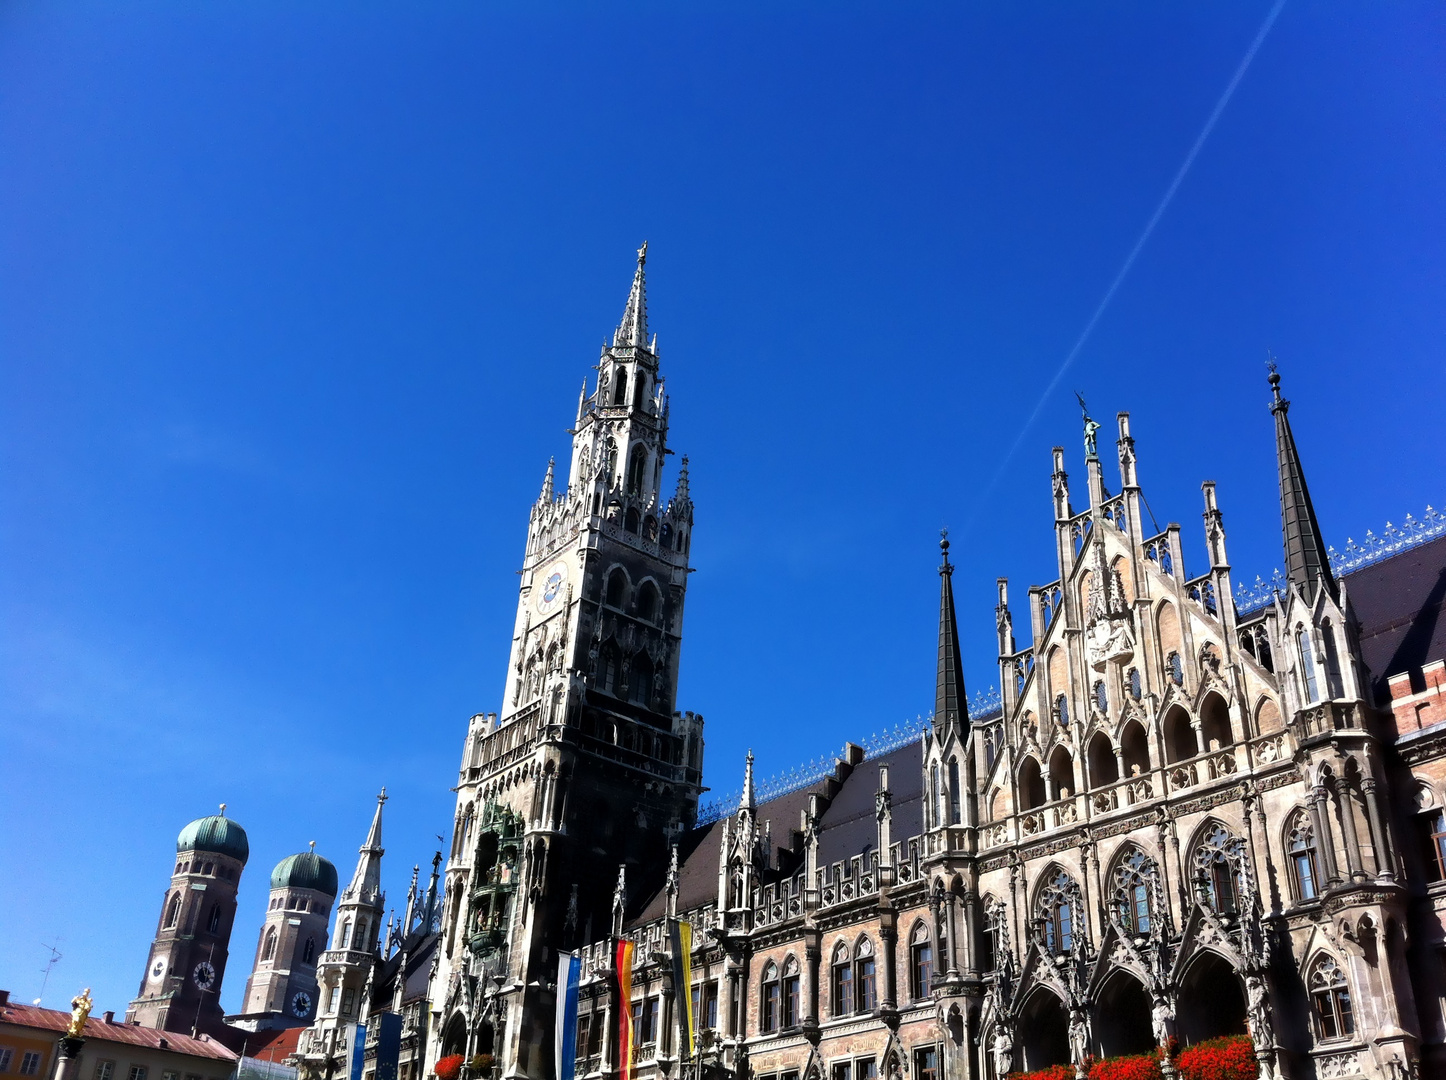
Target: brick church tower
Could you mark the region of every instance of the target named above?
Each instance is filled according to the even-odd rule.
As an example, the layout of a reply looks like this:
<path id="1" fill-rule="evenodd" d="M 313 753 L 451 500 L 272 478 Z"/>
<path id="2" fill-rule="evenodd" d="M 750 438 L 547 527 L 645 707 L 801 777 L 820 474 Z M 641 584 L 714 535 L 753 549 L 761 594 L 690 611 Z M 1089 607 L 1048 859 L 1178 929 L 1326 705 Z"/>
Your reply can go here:
<path id="1" fill-rule="evenodd" d="M 447 869 L 442 949 L 429 995 L 440 1015 L 438 1053 L 495 1054 L 505 1076 L 551 1076 L 555 952 L 593 940 L 611 924 L 612 884 L 623 866 L 629 903 L 639 903 L 657 889 L 671 847 L 694 822 L 701 787 L 702 718 L 674 711 L 693 514 L 684 457 L 671 499 L 661 494 L 670 404 L 662 386 L 656 338 L 648 337 L 643 245 L 621 323 L 598 359 L 596 387 L 580 395 L 566 485 L 561 491 L 551 462 L 529 520 L 514 633 L 500 714 L 473 717 L 464 743 L 453 841 Z"/>

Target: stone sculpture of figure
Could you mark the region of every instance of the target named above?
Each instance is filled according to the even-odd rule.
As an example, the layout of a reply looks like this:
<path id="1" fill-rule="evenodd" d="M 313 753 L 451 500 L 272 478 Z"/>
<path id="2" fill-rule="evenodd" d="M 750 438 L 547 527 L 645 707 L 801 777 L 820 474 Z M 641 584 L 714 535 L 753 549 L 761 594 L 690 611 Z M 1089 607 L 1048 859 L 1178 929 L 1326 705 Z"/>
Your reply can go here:
<path id="1" fill-rule="evenodd" d="M 1084 427 L 1084 439 L 1087 458 L 1093 459 L 1097 458 L 1097 434 L 1101 425 L 1090 417 L 1083 397 L 1077 391 L 1076 396 L 1082 408 Z"/>
<path id="2" fill-rule="evenodd" d="M 1263 977 L 1257 972 L 1251 972 L 1246 975 L 1247 1007 L 1250 1030 L 1256 1050 L 1268 1050 L 1272 1048 L 1274 1039 L 1268 1004 L 1268 992 Z"/>
<path id="3" fill-rule="evenodd" d="M 1157 1047 L 1163 1048 L 1169 1046 L 1173 1014 L 1167 1001 L 1162 995 L 1154 998 L 1151 1017 L 1153 1034 Z"/>
<path id="4" fill-rule="evenodd" d="M 1071 1058 L 1077 1066 L 1084 1061 L 1088 1053 L 1088 1025 L 1084 1009 L 1077 1005 L 1071 1008 L 1068 1030 Z"/>
<path id="5" fill-rule="evenodd" d="M 90 988 L 86 988 L 71 1001 L 72 1011 L 71 1019 L 66 1032 L 67 1036 L 71 1038 L 79 1038 L 83 1036 L 85 1023 L 91 1011 L 93 1002 L 90 993 Z"/>
<path id="6" fill-rule="evenodd" d="M 992 1043 L 992 1051 L 995 1069 L 995 1074 L 998 1080 L 1003 1080 L 1012 1070 L 1012 1060 L 1013 1040 L 1005 1025 L 1001 1023 L 995 1027 Z"/>

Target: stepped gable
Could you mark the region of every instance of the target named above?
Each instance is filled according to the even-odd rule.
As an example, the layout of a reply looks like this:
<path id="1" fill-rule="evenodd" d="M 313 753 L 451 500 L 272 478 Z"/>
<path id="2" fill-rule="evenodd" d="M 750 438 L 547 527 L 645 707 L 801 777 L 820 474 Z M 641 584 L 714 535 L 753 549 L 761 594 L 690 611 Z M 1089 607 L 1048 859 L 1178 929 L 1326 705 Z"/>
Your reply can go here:
<path id="1" fill-rule="evenodd" d="M 1360 643 L 1377 703 L 1388 703 L 1391 697 L 1386 680 L 1392 675 L 1421 668 L 1423 664 L 1446 655 L 1446 620 L 1442 616 L 1446 593 L 1446 537 L 1441 537 L 1354 571 L 1344 578 L 1347 593 L 1360 625 Z"/>

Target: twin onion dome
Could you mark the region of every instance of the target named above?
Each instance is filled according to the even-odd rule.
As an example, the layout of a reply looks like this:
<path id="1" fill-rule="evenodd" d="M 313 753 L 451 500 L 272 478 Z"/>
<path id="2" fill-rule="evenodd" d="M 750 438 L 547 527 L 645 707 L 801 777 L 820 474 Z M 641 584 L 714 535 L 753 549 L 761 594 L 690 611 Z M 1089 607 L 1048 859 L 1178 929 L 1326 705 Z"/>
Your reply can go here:
<path id="1" fill-rule="evenodd" d="M 278 863 L 271 874 L 270 889 L 289 888 L 311 889 L 334 898 L 338 891 L 338 875 L 335 866 L 328 860 L 311 851 L 288 856 Z"/>
<path id="2" fill-rule="evenodd" d="M 236 822 L 218 814 L 205 817 L 192 821 L 183 828 L 178 836 L 176 847 L 178 854 L 193 851 L 209 852 L 228 856 L 237 860 L 244 865 L 249 856 L 249 843 L 245 830 Z"/>

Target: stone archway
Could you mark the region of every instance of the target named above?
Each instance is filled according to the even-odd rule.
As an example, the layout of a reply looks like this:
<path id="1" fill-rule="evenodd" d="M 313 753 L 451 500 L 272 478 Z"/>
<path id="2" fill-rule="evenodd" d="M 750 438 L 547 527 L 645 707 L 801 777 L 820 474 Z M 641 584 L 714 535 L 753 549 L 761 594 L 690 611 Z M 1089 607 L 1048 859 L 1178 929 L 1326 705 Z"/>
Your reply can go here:
<path id="1" fill-rule="evenodd" d="M 1037 987 L 1021 1008 L 1016 1029 L 1018 1034 L 1018 1048 L 1023 1060 L 1018 1065 L 1024 1071 L 1034 1071 L 1058 1064 L 1069 1064 L 1071 1060 L 1068 1029 L 1068 1017 L 1063 1003 L 1057 995 L 1042 987 Z"/>
<path id="2" fill-rule="evenodd" d="M 441 1049 L 439 1057 L 466 1054 L 467 1035 L 466 1024 L 463 1014 L 459 1011 L 454 1013 L 444 1028 L 440 1042 Z"/>
<path id="3" fill-rule="evenodd" d="M 1242 982 L 1230 963 L 1216 953 L 1206 951 L 1199 954 L 1191 961 L 1181 980 L 1177 1014 L 1178 1035 L 1182 1044 L 1188 1046 L 1214 1037 L 1247 1033 L 1245 996 Z"/>
<path id="4" fill-rule="evenodd" d="M 1093 1013 L 1093 1026 L 1098 1056 L 1105 1057 L 1148 1053 L 1156 1049 L 1151 1018 L 1152 1004 L 1145 987 L 1138 979 L 1119 969 L 1107 977 L 1098 994 Z"/>

